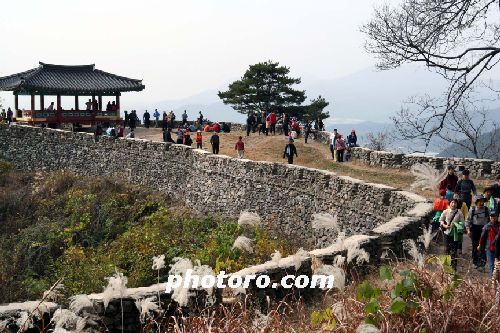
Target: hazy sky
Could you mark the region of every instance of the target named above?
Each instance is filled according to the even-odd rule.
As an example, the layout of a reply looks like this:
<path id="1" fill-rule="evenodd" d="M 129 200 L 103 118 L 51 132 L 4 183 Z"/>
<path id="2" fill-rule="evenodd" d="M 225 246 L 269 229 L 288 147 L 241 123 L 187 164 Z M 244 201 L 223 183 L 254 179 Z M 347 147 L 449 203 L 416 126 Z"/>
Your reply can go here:
<path id="1" fill-rule="evenodd" d="M 300 1 L 294 0 L 251 0 L 117 1 L 76 0 L 14 1 L 1 0 L 0 13 L 1 50 L 0 55 L 0 77 L 36 67 L 39 61 L 60 64 L 82 64 L 95 63 L 97 68 L 128 77 L 142 79 L 147 88 L 143 92 L 126 94 L 123 101 L 138 105 L 163 100 L 184 98 L 208 89 L 213 89 L 240 77 L 250 64 L 270 59 L 291 67 L 293 75 L 302 77 L 303 81 L 317 79 L 329 79 L 345 75 L 373 65 L 375 60 L 363 50 L 364 39 L 358 27 L 370 18 L 374 4 L 381 4 L 382 0 L 335 1 L 329 0 Z M 5 98 L 8 106 L 13 103 L 11 93 L 4 93 L 0 95 Z"/>

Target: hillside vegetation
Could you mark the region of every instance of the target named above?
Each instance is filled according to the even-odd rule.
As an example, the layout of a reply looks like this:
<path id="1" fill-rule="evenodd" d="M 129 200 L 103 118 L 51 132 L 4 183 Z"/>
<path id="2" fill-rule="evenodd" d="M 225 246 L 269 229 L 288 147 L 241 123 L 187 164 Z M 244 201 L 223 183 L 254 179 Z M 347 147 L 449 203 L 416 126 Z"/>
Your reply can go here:
<path id="1" fill-rule="evenodd" d="M 276 249 L 286 254 L 291 252 L 291 247 L 283 241 L 272 239 L 265 230 L 257 229 L 255 251 L 251 257 L 231 248 L 241 231 L 236 221 L 230 221 L 214 216 L 200 216 L 180 204 L 171 201 L 162 194 L 149 189 L 125 184 L 116 179 L 78 177 L 69 173 L 44 173 L 34 174 L 13 172 L 9 163 L 0 161 L 0 289 L 0 303 L 5 302 L 37 298 L 59 278 L 64 277 L 65 293 L 69 295 L 80 293 L 100 292 L 106 284 L 105 277 L 112 276 L 116 268 L 128 276 L 130 287 L 144 286 L 154 283 L 158 273 L 152 269 L 152 257 L 164 254 L 167 264 L 175 257 L 184 257 L 200 261 L 218 270 L 232 271 L 267 260 Z M 166 268 L 161 274 L 169 273 Z"/>

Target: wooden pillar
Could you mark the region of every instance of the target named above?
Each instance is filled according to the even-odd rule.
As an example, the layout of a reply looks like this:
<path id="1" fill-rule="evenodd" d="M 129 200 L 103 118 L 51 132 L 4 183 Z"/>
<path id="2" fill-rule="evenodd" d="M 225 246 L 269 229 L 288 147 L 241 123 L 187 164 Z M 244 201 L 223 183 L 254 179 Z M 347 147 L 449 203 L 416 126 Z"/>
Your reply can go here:
<path id="1" fill-rule="evenodd" d="M 44 95 L 40 95 L 40 110 L 42 110 L 43 112 L 44 108 Z"/>
<path id="2" fill-rule="evenodd" d="M 77 110 L 78 112 L 79 108 L 79 97 L 77 96 L 75 96 L 75 110 Z"/>
<path id="3" fill-rule="evenodd" d="M 35 95 L 33 94 L 31 94 L 31 111 L 34 111 L 35 109 Z"/>
<path id="4" fill-rule="evenodd" d="M 116 102 L 118 113 L 119 116 L 120 106 L 120 94 L 117 94 L 116 97 Z"/>
<path id="5" fill-rule="evenodd" d="M 14 93 L 15 105 L 15 110 L 18 110 L 19 109 L 18 104 L 18 95 L 15 91 Z"/>
<path id="6" fill-rule="evenodd" d="M 98 110 L 101 111 L 103 110 L 102 105 L 102 97 L 100 94 L 98 97 Z"/>
<path id="7" fill-rule="evenodd" d="M 59 125 L 62 121 L 61 103 L 61 95 L 58 94 L 57 97 L 57 107 L 56 112 L 57 122 Z"/>

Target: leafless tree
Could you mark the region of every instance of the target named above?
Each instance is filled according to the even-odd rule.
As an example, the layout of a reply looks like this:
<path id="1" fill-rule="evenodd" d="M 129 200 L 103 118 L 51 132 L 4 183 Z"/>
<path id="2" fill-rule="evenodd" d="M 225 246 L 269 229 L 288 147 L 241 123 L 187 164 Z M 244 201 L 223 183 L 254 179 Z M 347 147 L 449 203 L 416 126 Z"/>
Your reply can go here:
<path id="1" fill-rule="evenodd" d="M 499 123 L 494 119 L 492 119 L 480 102 L 472 102 L 468 99 L 464 98 L 453 112 L 451 112 L 442 125 L 441 129 L 434 134 L 447 143 L 456 145 L 476 158 L 489 158 L 496 156 L 500 147 L 498 133 Z M 441 107 L 435 100 L 428 96 L 423 97 L 414 97 L 409 99 L 404 106 L 393 119 L 399 137 L 408 138 L 415 137 L 415 132 L 422 128 L 418 114 L 435 114 Z"/>
<path id="2" fill-rule="evenodd" d="M 424 140 L 427 146 L 432 138 L 444 128 L 447 117 L 453 116 L 454 112 L 460 109 L 460 104 L 474 85 L 479 83 L 484 74 L 500 61 L 500 27 L 498 19 L 500 0 L 403 0 L 398 6 L 385 5 L 375 10 L 374 17 L 360 29 L 369 37 L 365 47 L 368 52 L 376 55 L 379 61 L 377 67 L 383 70 L 395 68 L 405 63 L 423 63 L 430 69 L 442 75 L 450 83 L 442 99 L 431 112 L 417 114 L 413 135 Z"/>
<path id="3" fill-rule="evenodd" d="M 388 149 L 391 142 L 391 137 L 386 129 L 385 131 L 380 131 L 375 133 L 371 132 L 367 133 L 366 138 L 366 147 L 372 150 L 380 151 L 384 151 Z"/>

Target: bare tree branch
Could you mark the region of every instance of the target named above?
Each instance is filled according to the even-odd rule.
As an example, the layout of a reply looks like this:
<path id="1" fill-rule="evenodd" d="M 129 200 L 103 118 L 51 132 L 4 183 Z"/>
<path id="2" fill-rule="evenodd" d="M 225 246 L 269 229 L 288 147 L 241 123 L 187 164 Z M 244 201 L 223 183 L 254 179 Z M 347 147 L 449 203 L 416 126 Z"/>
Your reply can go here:
<path id="1" fill-rule="evenodd" d="M 446 119 L 461 107 L 461 102 L 466 99 L 469 91 L 480 82 L 480 79 L 500 61 L 500 26 L 498 22 L 499 6 L 497 0 L 403 0 L 399 6 L 384 5 L 375 10 L 373 19 L 361 28 L 368 38 L 365 47 L 368 52 L 376 55 L 379 61 L 377 67 L 382 70 L 393 69 L 405 63 L 423 63 L 430 69 L 444 77 L 449 83 L 443 102 L 433 108 L 440 111 L 432 112 L 432 116 L 418 123 L 418 138 L 425 140 L 426 148 L 431 140 L 445 127 Z M 426 110 L 430 109 L 432 105 L 426 105 Z"/>

